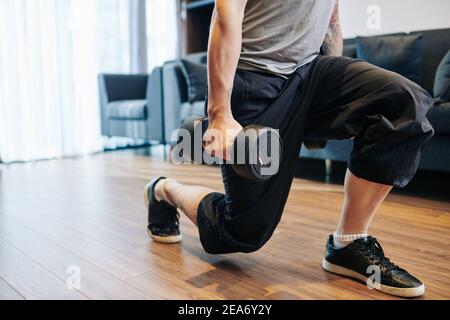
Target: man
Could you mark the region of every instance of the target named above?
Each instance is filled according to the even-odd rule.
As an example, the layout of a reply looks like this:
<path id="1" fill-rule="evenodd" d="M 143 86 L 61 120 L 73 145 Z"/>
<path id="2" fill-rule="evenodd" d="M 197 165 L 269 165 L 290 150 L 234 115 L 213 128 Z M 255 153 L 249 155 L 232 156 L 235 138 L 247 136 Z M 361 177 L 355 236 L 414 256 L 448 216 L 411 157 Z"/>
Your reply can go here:
<path id="1" fill-rule="evenodd" d="M 378 208 L 393 187 L 404 187 L 413 177 L 417 169 L 422 148 L 433 135 L 433 130 L 425 116 L 433 101 L 424 90 L 410 80 L 362 61 L 342 57 L 343 43 L 339 20 L 338 3 L 334 0 L 217 0 L 212 21 L 208 58 L 209 76 L 208 111 L 210 126 L 205 138 L 206 150 L 218 157 L 229 160 L 234 139 L 244 125 L 258 124 L 278 129 L 283 140 L 283 157 L 279 173 L 267 182 L 257 183 L 243 179 L 236 175 L 228 164 L 222 166 L 225 195 L 203 187 L 183 185 L 174 180 L 156 177 L 146 188 L 149 212 L 149 233 L 156 242 L 173 243 L 181 241 L 177 209 L 185 214 L 198 226 L 201 241 L 206 251 L 212 254 L 257 251 L 270 239 L 281 218 L 291 185 L 302 142 L 305 137 L 317 139 L 341 139 L 354 138 L 354 146 L 345 182 L 345 198 L 340 221 L 335 232 L 327 242 L 323 268 L 328 271 L 366 281 L 376 269 L 381 273 L 381 283 L 376 288 L 385 293 L 406 297 L 421 296 L 424 292 L 424 285 L 405 270 L 398 267 L 386 258 L 379 242 L 367 234 L 370 224 Z M 224 139 L 214 139 L 211 132 L 222 132 Z"/>

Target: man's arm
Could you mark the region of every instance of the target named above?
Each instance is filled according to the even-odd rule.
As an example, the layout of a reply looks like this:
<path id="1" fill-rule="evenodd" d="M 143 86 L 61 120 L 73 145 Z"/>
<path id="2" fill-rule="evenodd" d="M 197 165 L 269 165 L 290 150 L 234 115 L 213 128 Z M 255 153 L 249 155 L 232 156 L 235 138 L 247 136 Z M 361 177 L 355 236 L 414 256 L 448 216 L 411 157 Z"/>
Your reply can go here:
<path id="1" fill-rule="evenodd" d="M 329 56 L 342 56 L 343 52 L 343 38 L 339 15 L 339 2 L 337 1 L 330 23 L 330 24 L 324 43 L 322 47 L 322 54 Z"/>
<path id="2" fill-rule="evenodd" d="M 242 45 L 242 26 L 247 0 L 216 0 L 215 8 L 213 14 L 208 53 L 209 92 L 208 103 L 209 129 L 206 133 L 204 138 L 206 150 L 214 156 L 227 159 L 230 150 L 235 138 L 242 128 L 233 118 L 231 110 L 231 95 L 238 63 L 240 57 Z M 222 139 L 216 137 L 217 132 L 221 133 Z"/>
<path id="3" fill-rule="evenodd" d="M 231 115 L 230 100 L 235 75 L 241 51 L 242 43 L 242 24 L 247 0 L 216 0 L 216 4 L 214 9 L 211 27 L 208 55 L 209 89 L 209 116 L 213 118 L 216 116 L 226 115 L 227 116 Z"/>

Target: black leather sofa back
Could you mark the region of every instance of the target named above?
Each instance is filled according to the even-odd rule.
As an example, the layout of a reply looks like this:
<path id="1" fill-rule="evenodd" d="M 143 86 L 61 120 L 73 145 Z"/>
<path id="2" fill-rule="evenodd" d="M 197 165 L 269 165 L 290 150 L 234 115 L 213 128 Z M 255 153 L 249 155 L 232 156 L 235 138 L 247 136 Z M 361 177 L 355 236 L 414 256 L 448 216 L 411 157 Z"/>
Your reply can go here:
<path id="1" fill-rule="evenodd" d="M 421 70 L 421 79 L 419 84 L 431 94 L 433 93 L 433 89 L 436 71 L 440 63 L 450 47 L 450 29 L 439 29 L 437 30 L 432 30 L 413 32 L 410 34 L 422 34 L 424 42 L 424 49 Z M 345 44 L 344 55 L 354 58 L 356 58 L 356 48 L 355 39 L 346 39 Z M 385 37 L 386 35 L 381 36 Z"/>
<path id="2" fill-rule="evenodd" d="M 436 134 L 423 151 L 420 167 L 422 169 L 450 172 L 450 131 L 449 127 L 450 111 L 450 102 L 436 104 L 430 111 L 428 117 L 436 130 Z M 433 88 L 437 69 L 441 61 L 450 48 L 450 29 L 439 29 L 437 30 L 431 30 L 414 32 L 411 34 L 422 34 L 424 41 L 424 48 L 420 73 L 421 77 L 419 84 L 429 92 L 433 96 Z M 335 161 L 347 161 L 352 148 L 353 140 L 331 140 L 325 149 L 317 150 L 310 150 L 303 148 L 302 153 L 302 157 L 317 159 L 327 159 Z M 356 50 L 355 39 L 345 40 L 344 55 L 349 57 L 356 58 Z M 382 37 L 390 35 L 382 35 Z"/>

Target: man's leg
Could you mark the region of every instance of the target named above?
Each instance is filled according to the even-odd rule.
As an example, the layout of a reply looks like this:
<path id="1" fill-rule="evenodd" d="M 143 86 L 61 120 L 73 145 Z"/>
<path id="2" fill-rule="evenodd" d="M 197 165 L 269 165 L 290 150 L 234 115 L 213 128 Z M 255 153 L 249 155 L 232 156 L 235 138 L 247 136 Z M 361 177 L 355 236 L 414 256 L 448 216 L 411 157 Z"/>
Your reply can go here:
<path id="1" fill-rule="evenodd" d="M 390 261 L 385 255 L 381 246 L 377 239 L 368 235 L 368 229 L 377 210 L 393 186 L 401 188 L 410 182 L 417 170 L 423 145 L 433 136 L 433 129 L 425 116 L 432 104 L 432 98 L 424 90 L 411 81 L 397 74 L 379 68 L 362 61 L 345 58 L 319 57 L 311 73 L 307 96 L 314 96 L 308 121 L 307 137 L 314 139 L 345 139 L 354 138 L 354 146 L 350 159 L 345 185 L 345 198 L 340 221 L 336 233 L 329 238 L 323 268 L 328 271 L 338 274 L 367 281 L 376 273 L 374 287 L 383 292 L 404 297 L 421 296 L 424 292 L 424 285 L 416 278 Z"/>
<path id="2" fill-rule="evenodd" d="M 345 180 L 345 191 L 344 202 L 340 219 L 335 236 L 344 235 L 367 235 L 370 224 L 378 209 L 388 194 L 392 190 L 392 186 L 375 183 L 357 177 L 348 169 Z M 335 246 L 342 247 L 351 242 L 352 240 L 340 241 L 335 238 Z"/>
<path id="3" fill-rule="evenodd" d="M 277 76 L 239 70 L 237 70 L 232 97 L 232 109 L 234 117 L 243 127 L 255 123 L 279 129 L 283 140 L 283 157 L 279 173 L 268 181 L 256 182 L 242 178 L 235 173 L 230 165 L 222 165 L 222 174 L 225 193 L 216 193 L 209 189 L 201 187 L 185 186 L 173 180 L 163 180 L 158 183 L 150 183 L 147 188 L 148 198 L 156 200 L 149 202 L 149 223 L 151 236 L 163 229 L 164 233 L 179 235 L 179 226 L 176 208 L 186 214 L 198 227 L 200 240 L 206 252 L 213 254 L 225 254 L 239 252 L 249 253 L 259 250 L 271 237 L 281 218 L 293 178 L 301 147 L 305 120 L 308 114 L 307 109 L 302 103 L 304 99 L 299 94 L 304 76 L 308 70 L 306 66 L 288 80 Z M 169 231 L 163 226 L 172 225 Z"/>
<path id="4" fill-rule="evenodd" d="M 207 195 L 214 193 L 213 190 L 205 187 L 188 185 L 182 184 L 173 179 L 165 179 L 159 181 L 155 188 L 155 196 L 158 201 L 165 201 L 182 212 L 197 226 L 197 214 L 200 203 Z"/>
<path id="5" fill-rule="evenodd" d="M 311 139 L 347 139 L 354 138 L 354 145 L 345 182 L 345 198 L 336 234 L 345 235 L 366 234 L 375 213 L 393 187 L 404 187 L 413 177 L 417 169 L 423 145 L 432 137 L 433 130 L 425 116 L 431 105 L 431 98 L 422 88 L 397 74 L 379 68 L 364 62 L 347 58 L 331 57 L 320 57 L 311 72 L 307 95 L 313 97 L 306 133 L 306 137 Z"/>

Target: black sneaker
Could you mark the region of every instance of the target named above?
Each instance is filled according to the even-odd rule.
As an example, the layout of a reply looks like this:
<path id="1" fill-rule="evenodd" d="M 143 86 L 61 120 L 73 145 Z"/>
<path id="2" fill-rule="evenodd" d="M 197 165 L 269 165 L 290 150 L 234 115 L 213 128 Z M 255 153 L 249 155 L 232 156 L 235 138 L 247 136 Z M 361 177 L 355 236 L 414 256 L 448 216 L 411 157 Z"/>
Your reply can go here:
<path id="1" fill-rule="evenodd" d="M 153 240 L 160 243 L 173 244 L 182 241 L 182 237 L 179 226 L 179 214 L 176 209 L 167 203 L 157 201 L 154 194 L 154 189 L 157 183 L 166 178 L 162 177 L 154 178 L 145 188 L 145 200 L 148 210 L 148 233 Z"/>
<path id="2" fill-rule="evenodd" d="M 334 247 L 333 236 L 330 236 L 326 249 L 326 256 L 321 267 L 327 271 L 337 274 L 349 277 L 365 282 L 369 287 L 391 295 L 410 298 L 420 296 L 424 294 L 425 288 L 424 284 L 405 270 L 398 267 L 385 257 L 383 249 L 376 238 L 370 237 L 358 239 L 341 249 Z"/>

